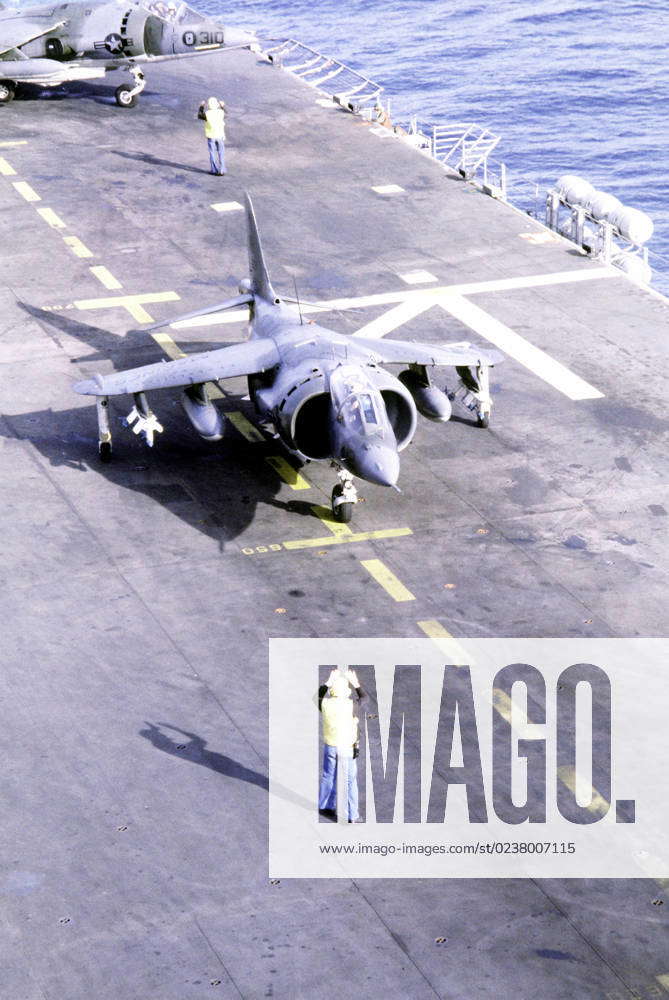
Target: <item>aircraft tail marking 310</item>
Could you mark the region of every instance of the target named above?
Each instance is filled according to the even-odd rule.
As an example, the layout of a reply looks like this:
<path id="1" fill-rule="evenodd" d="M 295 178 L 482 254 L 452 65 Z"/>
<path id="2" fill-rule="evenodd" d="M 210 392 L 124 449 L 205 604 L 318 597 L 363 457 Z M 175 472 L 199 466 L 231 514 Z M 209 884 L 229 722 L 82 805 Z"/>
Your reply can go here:
<path id="1" fill-rule="evenodd" d="M 465 341 L 437 346 L 396 340 L 371 340 L 343 335 L 312 322 L 305 324 L 289 298 L 281 298 L 271 285 L 251 201 L 246 195 L 250 278 L 240 281 L 239 296 L 148 327 L 150 331 L 171 323 L 245 305 L 249 305 L 251 333 L 249 341 L 167 362 L 152 364 L 79 382 L 74 390 L 97 397 L 100 457 L 106 462 L 111 456 L 111 437 L 107 397 L 129 393 L 135 400 L 127 421 L 152 445 L 154 433 L 162 429 L 144 394 L 154 389 L 181 388 L 184 408 L 196 431 L 209 442 L 223 437 L 225 419 L 208 396 L 207 384 L 238 376 L 247 376 L 249 393 L 261 423 L 271 427 L 286 448 L 301 461 L 316 460 L 332 462 L 339 478 L 331 494 L 334 518 L 348 522 L 358 498 L 353 477 L 396 489 L 400 470 L 399 454 L 410 442 L 417 426 L 417 412 L 431 420 L 445 422 L 452 416 L 449 396 L 432 383 L 428 370 L 437 365 L 455 366 L 461 389 L 482 426 L 488 426 L 491 405 L 488 369 L 503 358 L 496 350 L 484 350 Z M 397 377 L 379 366 L 398 363 L 409 366 Z"/>

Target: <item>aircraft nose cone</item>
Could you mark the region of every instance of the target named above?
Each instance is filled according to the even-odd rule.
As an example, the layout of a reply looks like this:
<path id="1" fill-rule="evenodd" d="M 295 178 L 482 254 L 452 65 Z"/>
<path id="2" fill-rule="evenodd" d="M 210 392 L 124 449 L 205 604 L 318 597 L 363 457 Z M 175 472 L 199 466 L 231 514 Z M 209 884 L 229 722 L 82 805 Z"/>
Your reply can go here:
<path id="1" fill-rule="evenodd" d="M 400 466 L 399 455 L 395 449 L 384 446 L 377 446 L 361 452 L 357 457 L 358 473 L 359 477 L 369 482 L 386 487 L 395 487 L 399 476 Z"/>

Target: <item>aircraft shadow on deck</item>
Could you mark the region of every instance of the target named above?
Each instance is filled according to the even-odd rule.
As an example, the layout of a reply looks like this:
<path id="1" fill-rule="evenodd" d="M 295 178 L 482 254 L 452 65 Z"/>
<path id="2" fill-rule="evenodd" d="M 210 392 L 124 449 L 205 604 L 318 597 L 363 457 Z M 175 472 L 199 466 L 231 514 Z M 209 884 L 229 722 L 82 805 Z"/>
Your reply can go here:
<path id="1" fill-rule="evenodd" d="M 35 84 L 23 82 L 17 86 L 15 100 L 31 102 L 36 101 L 44 101 L 59 102 L 69 100 L 88 100 L 97 103 L 112 106 L 121 113 L 128 114 L 124 109 L 118 108 L 115 98 L 115 93 L 118 85 L 124 82 L 129 82 L 127 74 L 119 73 L 113 86 L 99 82 L 91 83 L 87 81 L 74 81 L 55 87 L 45 87 Z M 157 96 L 147 87 L 142 94 L 143 98 Z"/>
<path id="2" fill-rule="evenodd" d="M 213 445 L 202 440 L 190 426 L 176 392 L 162 390 L 150 394 L 150 400 L 164 428 L 152 449 L 143 444 L 122 421 L 133 405 L 131 396 L 114 399 L 112 409 L 114 456 L 110 464 L 99 461 L 95 406 L 78 406 L 58 412 L 50 408 L 17 414 L 2 413 L 10 433 L 0 429 L 0 434 L 30 441 L 53 467 L 67 466 L 82 472 L 92 471 L 117 487 L 145 495 L 222 546 L 243 532 L 253 521 L 258 503 L 290 510 L 292 505 L 276 499 L 283 481 L 266 460 L 266 455 L 284 451 L 270 439 L 252 445 L 227 424 L 225 437 Z M 132 365 L 161 360 L 159 348 L 141 331 L 120 337 L 106 330 L 21 303 L 22 308 L 37 321 L 49 327 L 51 335 L 59 330 L 89 346 L 92 351 L 72 360 L 72 384 L 83 374 L 78 365 L 90 365 L 93 373 L 99 360 L 111 361 L 117 371 Z M 252 416 L 250 404 L 230 393 L 222 410 L 246 410 L 247 418 Z M 117 501 L 110 495 L 110 507 Z M 73 390 L 73 403 L 78 398 Z"/>

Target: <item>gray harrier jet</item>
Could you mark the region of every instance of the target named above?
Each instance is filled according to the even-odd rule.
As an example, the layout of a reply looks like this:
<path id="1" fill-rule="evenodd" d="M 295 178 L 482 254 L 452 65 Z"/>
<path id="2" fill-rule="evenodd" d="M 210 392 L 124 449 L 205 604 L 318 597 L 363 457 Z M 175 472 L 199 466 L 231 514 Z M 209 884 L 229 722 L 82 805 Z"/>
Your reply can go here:
<path id="1" fill-rule="evenodd" d="M 145 84 L 144 75 L 138 64 L 198 54 L 228 47 L 245 47 L 257 42 L 253 34 L 240 29 L 228 28 L 175 0 L 148 0 L 144 3 L 133 0 L 70 0 L 60 4 L 22 9 L 4 7 L 0 2 L 0 104 L 11 102 L 18 82 L 30 83 L 42 86 L 56 86 L 69 81 L 104 77 L 107 71 L 123 68 L 130 72 L 134 82 L 121 84 L 116 91 L 116 101 L 123 108 L 133 107 Z"/>
<path id="2" fill-rule="evenodd" d="M 252 204 L 246 195 L 250 278 L 242 280 L 237 297 L 146 328 L 150 330 L 164 325 L 248 304 L 252 336 L 245 342 L 167 362 L 161 362 L 83 381 L 73 386 L 78 393 L 96 396 L 101 460 L 112 457 L 108 396 L 133 394 L 135 404 L 126 421 L 152 446 L 154 433 L 163 429 L 145 399 L 147 390 L 181 388 L 184 409 L 195 429 L 205 440 L 216 441 L 223 437 L 225 419 L 208 396 L 207 384 L 238 376 L 248 377 L 249 394 L 260 419 L 300 461 L 321 460 L 332 462 L 339 479 L 332 492 L 333 517 L 347 523 L 358 500 L 353 477 L 396 489 L 399 472 L 399 452 L 409 444 L 415 432 L 418 411 L 430 420 L 447 421 L 452 413 L 448 395 L 432 383 L 427 369 L 439 364 L 456 367 L 465 401 L 476 412 L 480 426 L 488 426 L 491 403 L 488 384 L 488 368 L 502 359 L 500 354 L 463 342 L 437 346 L 393 340 L 371 340 L 339 334 L 312 322 L 305 324 L 299 312 L 285 303 L 297 301 L 279 297 L 272 287 L 263 255 Z M 410 366 L 397 377 L 378 366 L 398 363 Z"/>

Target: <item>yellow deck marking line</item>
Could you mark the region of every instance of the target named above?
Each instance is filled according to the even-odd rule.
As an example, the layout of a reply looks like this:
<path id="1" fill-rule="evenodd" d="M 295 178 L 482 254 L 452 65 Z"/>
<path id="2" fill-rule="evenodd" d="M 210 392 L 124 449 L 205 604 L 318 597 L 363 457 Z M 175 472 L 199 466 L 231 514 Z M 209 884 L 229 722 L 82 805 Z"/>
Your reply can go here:
<path id="1" fill-rule="evenodd" d="M 28 202 L 34 202 L 41 201 L 41 198 L 27 182 L 23 181 L 16 182 L 13 182 L 13 186 L 20 195 Z"/>
<path id="2" fill-rule="evenodd" d="M 594 814 L 605 815 L 609 809 L 609 803 L 591 786 L 569 766 L 562 766 L 557 769 L 557 776 L 575 796 L 582 801 L 589 797 L 591 799 L 590 803 L 586 808 Z"/>
<path id="3" fill-rule="evenodd" d="M 0 157 L 0 174 L 7 176 L 16 175 L 15 169 L 10 165 L 6 159 Z"/>
<path id="4" fill-rule="evenodd" d="M 67 228 L 65 223 L 57 214 L 54 210 L 48 207 L 42 207 L 37 209 L 38 213 L 49 226 L 56 229 L 62 229 Z"/>
<path id="5" fill-rule="evenodd" d="M 349 534 L 344 533 L 332 534 L 324 537 L 292 540 L 282 542 L 283 548 L 289 551 L 312 548 L 323 548 L 333 545 L 347 543 L 352 543 L 408 536 L 413 533 L 409 527 L 399 527 L 401 528 L 381 529 L 364 532 L 356 532 Z"/>
<path id="6" fill-rule="evenodd" d="M 14 147 L 28 144 L 27 143 L 27 140 L 17 140 L 13 141 L 4 141 L 0 142 L 0 148 Z"/>
<path id="7" fill-rule="evenodd" d="M 385 565 L 380 559 L 371 559 L 369 560 L 362 560 L 361 564 L 383 589 L 397 602 L 403 602 L 412 601 L 417 599 Z"/>
<path id="8" fill-rule="evenodd" d="M 278 455 L 266 456 L 265 460 L 293 490 L 303 490 L 311 488 L 311 484 L 284 458 Z"/>
<path id="9" fill-rule="evenodd" d="M 65 243 L 77 257 L 84 258 L 89 258 L 93 256 L 93 254 L 77 236 L 67 236 L 62 238 Z"/>
<path id="10" fill-rule="evenodd" d="M 283 547 L 288 550 L 294 550 L 310 548 L 320 548 L 336 544 L 348 543 L 407 536 L 412 534 L 412 530 L 407 527 L 381 529 L 365 532 L 354 532 L 346 523 L 335 521 L 331 509 L 323 506 L 315 505 L 310 508 L 314 514 L 332 533 L 328 536 L 316 538 L 294 540 L 283 542 Z"/>
<path id="11" fill-rule="evenodd" d="M 142 305 L 154 303 L 179 300 L 180 296 L 173 291 L 131 295 L 104 298 L 96 298 L 84 300 L 76 300 L 73 305 L 78 309 L 83 311 L 107 308 L 125 308 L 137 322 L 146 323 L 153 321 L 153 316 L 144 309 Z"/>
<path id="12" fill-rule="evenodd" d="M 334 536 L 341 537 L 349 537 L 354 534 L 348 524 L 335 520 L 331 509 L 323 506 L 315 505 L 310 508 L 314 514 L 331 532 Z"/>
<path id="13" fill-rule="evenodd" d="M 550 273 L 530 276 L 474 282 L 417 289 L 405 289 L 395 292 L 379 293 L 363 296 L 325 300 L 319 303 L 302 304 L 302 314 L 319 313 L 402 303 L 421 298 L 427 302 L 437 300 L 445 295 L 469 295 L 500 291 L 510 291 L 538 287 L 576 283 L 608 278 L 621 278 L 620 270 L 613 267 L 597 267 L 592 269 Z M 234 309 L 224 312 L 216 313 L 173 324 L 175 328 L 205 326 L 240 322 L 248 319 L 248 309 Z"/>
<path id="14" fill-rule="evenodd" d="M 461 296 L 449 294 L 441 298 L 440 305 L 451 315 L 484 337 L 507 355 L 519 362 L 544 381 L 574 401 L 603 398 L 603 394 L 598 390 L 543 351 L 536 347 L 472 302 Z"/>
<path id="15" fill-rule="evenodd" d="M 234 411 L 226 414 L 227 419 L 231 422 L 237 431 L 247 440 L 254 443 L 265 441 L 263 434 L 240 412 Z"/>
<path id="16" fill-rule="evenodd" d="M 169 335 L 163 332 L 154 332 L 151 335 L 154 340 L 169 357 L 173 360 L 177 360 L 186 356 Z"/>
<path id="17" fill-rule="evenodd" d="M 444 626 L 436 620 L 424 620 L 417 622 L 418 627 L 431 639 L 433 640 L 441 652 L 455 663 L 456 665 L 460 663 L 466 664 L 470 662 L 471 657 Z"/>
<path id="18" fill-rule="evenodd" d="M 90 267 L 89 269 L 94 276 L 103 286 L 109 290 L 116 290 L 123 287 L 121 283 L 114 277 L 106 267 L 100 265 Z"/>

